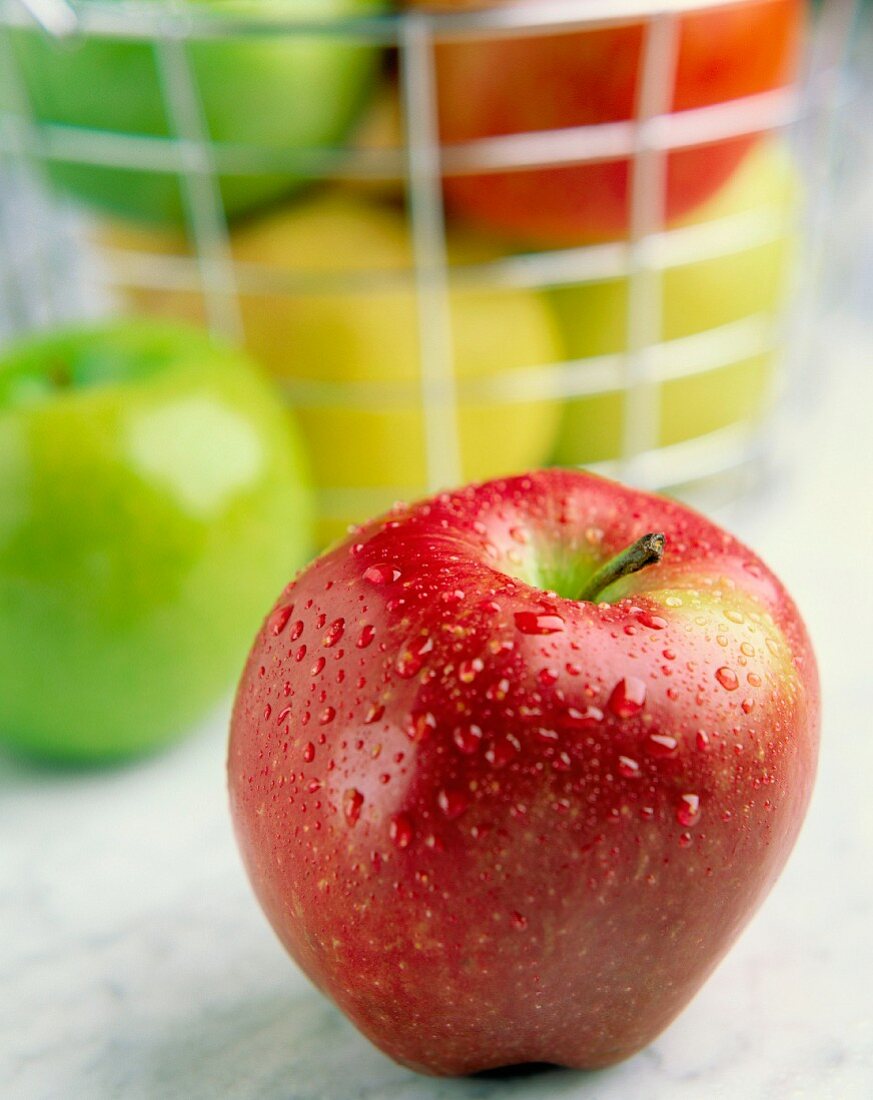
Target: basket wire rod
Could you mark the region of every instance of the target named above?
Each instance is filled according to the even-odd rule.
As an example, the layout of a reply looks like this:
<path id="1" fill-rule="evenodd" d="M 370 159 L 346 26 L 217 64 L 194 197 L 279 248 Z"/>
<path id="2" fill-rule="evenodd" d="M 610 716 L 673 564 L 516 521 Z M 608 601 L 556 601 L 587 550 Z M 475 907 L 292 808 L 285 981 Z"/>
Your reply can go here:
<path id="1" fill-rule="evenodd" d="M 454 287 L 535 289 L 602 282 L 627 275 L 627 243 L 610 242 L 545 252 L 521 254 L 451 266 L 451 283 Z M 785 214 L 774 203 L 697 224 L 674 227 L 649 237 L 649 263 L 663 271 L 689 264 L 746 252 L 783 239 L 792 228 Z M 237 287 L 241 295 L 303 295 L 335 292 L 370 295 L 376 289 L 410 291 L 415 273 L 407 269 L 299 271 L 278 270 L 266 264 L 236 260 L 234 268 Z M 194 257 L 151 253 L 138 248 L 114 247 L 108 242 L 102 251 L 112 260 L 104 276 L 108 286 L 196 293 L 199 287 L 198 263 Z"/>
<path id="2" fill-rule="evenodd" d="M 187 223 L 196 251 L 207 324 L 212 333 L 239 345 L 243 341 L 244 329 L 236 288 L 229 236 L 216 168 L 212 157 L 207 123 L 188 49 L 184 41 L 163 33 L 155 39 L 156 60 L 161 88 L 169 122 L 176 139 L 182 143 L 185 165 L 181 178 L 182 194 Z M 171 11 L 177 7 L 177 0 L 172 0 Z"/>
<path id="3" fill-rule="evenodd" d="M 34 22 L 41 27 L 43 31 L 53 38 L 60 40 L 74 34 L 80 25 L 76 10 L 65 0 L 18 0 L 19 4 L 26 10 Z"/>
<path id="4" fill-rule="evenodd" d="M 0 33 L 0 86 L 9 109 L 0 113 L 0 129 L 8 135 L 9 164 L 15 181 L 13 193 L 23 198 L 22 210 L 27 224 L 14 226 L 14 243 L 10 241 L 12 256 L 24 242 L 27 251 L 18 257 L 18 273 L 12 277 L 16 285 L 17 318 L 13 318 L 13 331 L 25 331 L 40 323 L 53 322 L 65 315 L 68 305 L 60 284 L 65 268 L 64 241 L 58 227 L 34 199 L 36 191 L 39 198 L 48 191 L 43 164 L 28 157 L 27 136 L 36 126 L 30 98 L 8 33 Z"/>
<path id="5" fill-rule="evenodd" d="M 626 339 L 623 386 L 624 394 L 621 467 L 624 480 L 635 481 L 637 457 L 656 448 L 660 424 L 660 405 L 650 366 L 651 350 L 660 340 L 662 301 L 661 273 L 649 260 L 649 243 L 653 235 L 663 230 L 666 218 L 667 160 L 665 152 L 649 143 L 649 127 L 653 120 L 669 111 L 672 104 L 678 56 L 679 22 L 674 15 L 661 15 L 647 22 L 643 44 L 637 105 L 638 139 L 631 167 L 629 226 L 630 242 Z"/>
<path id="6" fill-rule="evenodd" d="M 526 171 L 533 168 L 624 160 L 633 154 L 637 140 L 637 123 L 634 119 L 475 139 L 441 145 L 442 175 L 456 177 L 488 171 Z M 337 148 L 270 149 L 225 142 L 210 148 L 213 163 L 221 175 L 247 175 L 253 172 L 290 172 L 315 179 L 323 177 L 396 181 L 405 179 L 406 155 L 400 146 L 368 149 Z M 659 116 L 648 123 L 648 141 L 652 148 L 678 149 L 789 126 L 796 121 L 801 104 L 794 88 L 779 88 L 763 93 Z M 174 138 L 77 128 L 44 121 L 26 133 L 30 154 L 36 158 L 159 172 L 184 169 L 187 153 L 184 142 Z"/>
<path id="7" fill-rule="evenodd" d="M 172 37 L 204 39 L 223 39 L 274 34 L 321 37 L 326 34 L 386 46 L 398 46 L 403 39 L 404 12 L 338 18 L 332 13 L 320 18 L 283 14 L 281 4 L 273 8 L 282 14 L 271 14 L 259 5 L 229 11 L 176 8 L 174 19 L 166 23 L 167 4 L 150 0 L 85 0 L 74 8 L 79 30 L 90 35 L 139 39 L 163 32 Z M 539 31 L 568 33 L 631 25 L 666 14 L 680 14 L 714 7 L 741 8 L 761 0 L 585 0 L 584 5 L 575 0 L 529 0 L 517 3 L 424 14 L 439 42 L 528 35 Z M 0 20 L 12 25 L 31 24 L 34 17 L 20 0 L 0 0 Z M 38 8 L 48 0 L 36 0 Z"/>
<path id="8" fill-rule="evenodd" d="M 848 56 L 862 13 L 862 0 L 825 0 L 809 53 L 803 86 L 805 90 L 805 108 L 802 114 L 805 129 L 803 147 L 814 155 L 806 157 L 804 166 L 807 183 L 804 246 L 799 266 L 805 275 L 794 289 L 794 323 L 789 329 L 786 357 L 798 373 L 806 374 L 813 390 L 822 383 L 817 353 L 819 332 L 817 302 L 824 285 L 828 259 L 827 245 L 834 212 L 834 169 L 837 162 L 839 140 L 846 137 L 839 123 L 846 112 L 848 93 Z"/>
<path id="9" fill-rule="evenodd" d="M 424 432 L 424 452 L 428 491 L 436 491 L 459 483 L 462 479 L 462 469 L 455 383 L 451 309 L 442 194 L 433 48 L 429 21 L 411 12 L 403 25 L 400 53 L 400 87 L 407 152 L 408 196 L 416 290 L 416 301 L 419 342 L 420 398 Z"/>

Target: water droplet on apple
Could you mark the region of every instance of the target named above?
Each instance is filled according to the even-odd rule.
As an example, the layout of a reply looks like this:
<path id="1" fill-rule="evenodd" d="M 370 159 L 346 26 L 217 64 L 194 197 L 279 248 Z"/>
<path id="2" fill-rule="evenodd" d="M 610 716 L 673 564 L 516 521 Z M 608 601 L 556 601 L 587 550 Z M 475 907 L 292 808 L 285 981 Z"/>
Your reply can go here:
<path id="1" fill-rule="evenodd" d="M 326 662 L 324 657 L 320 655 L 311 667 L 311 676 L 317 676 L 323 671 Z"/>
<path id="2" fill-rule="evenodd" d="M 512 927 L 519 931 L 522 931 L 526 929 L 528 924 L 527 918 L 517 911 L 513 911 L 510 916 Z"/>
<path id="3" fill-rule="evenodd" d="M 407 814 L 403 813 L 398 813 L 392 817 L 389 823 L 389 836 L 392 842 L 400 849 L 404 849 L 408 848 L 412 841 L 414 833 L 411 820 Z"/>
<path id="4" fill-rule="evenodd" d="M 747 641 L 741 642 L 740 649 L 741 653 L 748 657 L 753 657 L 755 654 L 755 650 L 753 645 Z"/>
<path id="5" fill-rule="evenodd" d="M 270 631 L 274 636 L 278 636 L 285 628 L 293 612 L 293 605 L 287 605 L 276 610 L 271 617 L 270 622 Z"/>
<path id="6" fill-rule="evenodd" d="M 401 575 L 401 570 L 396 567 L 389 564 L 382 564 L 378 565 L 371 565 L 363 572 L 363 579 L 369 583 L 377 587 L 383 586 L 389 583 L 393 583 L 400 579 Z"/>
<path id="7" fill-rule="evenodd" d="M 692 835 L 688 832 L 682 832 L 678 839 L 679 846 L 684 849 L 690 847 L 693 841 Z"/>
<path id="8" fill-rule="evenodd" d="M 484 668 L 484 662 L 479 658 L 475 658 L 471 660 L 461 662 L 458 668 L 458 676 L 462 683 L 472 683 L 475 678 Z"/>
<path id="9" fill-rule="evenodd" d="M 715 676 L 717 680 L 725 690 L 732 691 L 736 690 L 739 685 L 738 677 L 734 670 L 726 666 L 722 666 L 716 670 Z"/>
<path id="10" fill-rule="evenodd" d="M 299 639 L 304 630 L 304 622 L 298 619 L 294 624 L 290 633 L 289 638 L 293 642 Z"/>
<path id="11" fill-rule="evenodd" d="M 345 625 L 345 619 L 341 617 L 336 619 L 331 623 L 326 632 L 323 639 L 323 645 L 328 648 L 332 648 L 340 641 L 343 636 Z"/>
<path id="12" fill-rule="evenodd" d="M 364 724 L 372 724 L 379 721 L 382 717 L 384 715 L 385 709 L 383 705 L 374 703 L 370 705 L 364 719 Z"/>
<path id="13" fill-rule="evenodd" d="M 264 720 L 268 720 L 271 716 L 272 712 L 272 707 L 270 703 L 266 703 L 264 710 L 263 715 Z"/>
<path id="14" fill-rule="evenodd" d="M 603 721 L 604 715 L 602 710 L 595 706 L 591 705 L 582 707 L 568 706 L 566 710 L 566 725 L 573 729 L 580 730 L 588 730 L 594 728 Z"/>
<path id="15" fill-rule="evenodd" d="M 365 624 L 362 628 L 359 636 L 356 642 L 356 646 L 361 649 L 366 648 L 371 644 L 375 637 L 376 631 L 374 626 L 370 624 Z"/>
<path id="16" fill-rule="evenodd" d="M 522 633 L 528 635 L 542 636 L 549 635 L 563 631 L 565 624 L 563 619 L 556 613 L 521 611 L 514 614 L 515 627 Z"/>
<path id="17" fill-rule="evenodd" d="M 336 716 L 336 712 L 335 708 L 331 706 L 327 706 L 322 712 L 319 718 L 319 723 L 322 725 L 326 725 L 333 721 Z"/>
<path id="18" fill-rule="evenodd" d="M 699 796 L 695 794 L 683 794 L 677 807 L 676 812 L 676 818 L 679 824 L 685 827 L 691 827 L 697 824 L 700 819 L 701 813 Z"/>
<path id="19" fill-rule="evenodd" d="M 460 816 L 466 809 L 469 803 L 468 798 L 464 792 L 451 788 L 442 788 L 438 794 L 437 801 L 439 808 L 446 817 L 451 820 Z"/>
<path id="20" fill-rule="evenodd" d="M 700 751 L 706 751 L 710 744 L 710 739 L 708 734 L 703 730 L 698 730 L 695 739 L 696 748 Z"/>
<path id="21" fill-rule="evenodd" d="M 676 754 L 678 747 L 678 743 L 677 739 L 669 735 L 653 733 L 646 738 L 645 745 L 647 753 L 654 758 L 658 759 L 669 758 Z"/>
<path id="22" fill-rule="evenodd" d="M 344 792 L 343 799 L 343 812 L 345 819 L 350 826 L 354 826 L 358 821 L 364 801 L 363 795 L 356 788 L 349 788 Z"/>
<path id="23" fill-rule="evenodd" d="M 514 541 L 522 545 L 528 544 L 530 540 L 529 534 L 526 528 L 519 526 L 514 526 L 509 529 L 509 535 Z"/>
<path id="24" fill-rule="evenodd" d="M 303 758 L 306 763 L 310 763 L 314 760 L 316 751 L 315 746 L 310 740 L 304 745 L 302 753 Z"/>
<path id="25" fill-rule="evenodd" d="M 492 767 L 501 768 L 510 762 L 520 751 L 520 743 L 512 734 L 496 739 L 489 744 L 485 752 L 485 758 Z"/>
<path id="26" fill-rule="evenodd" d="M 555 684 L 559 678 L 559 674 L 557 670 L 553 668 L 541 668 L 537 676 L 539 683 L 543 686 L 550 686 Z"/>
<path id="27" fill-rule="evenodd" d="M 635 760 L 629 757 L 623 755 L 618 757 L 618 768 L 619 774 L 626 778 L 631 778 L 635 779 L 640 777 L 641 771 L 639 763 Z"/>
<path id="28" fill-rule="evenodd" d="M 559 735 L 557 731 L 553 729 L 543 727 L 539 727 L 533 731 L 534 736 L 540 741 L 546 744 L 556 744 L 559 740 Z"/>
<path id="29" fill-rule="evenodd" d="M 453 737 L 454 743 L 461 752 L 467 755 L 471 755 L 477 751 L 481 745 L 483 734 L 481 729 L 478 725 L 470 724 L 470 725 L 458 727 L 454 732 Z"/>
<path id="30" fill-rule="evenodd" d="M 738 610 L 730 608 L 724 611 L 725 618 L 736 624 L 743 624 L 745 621 L 743 614 Z"/>
<path id="31" fill-rule="evenodd" d="M 425 711 L 413 716 L 407 729 L 406 732 L 410 740 L 419 743 L 425 740 L 437 725 L 435 716 L 430 712 Z"/>
<path id="32" fill-rule="evenodd" d="M 611 712 L 618 717 L 623 719 L 635 716 L 642 710 L 646 699 L 646 685 L 640 678 L 629 676 L 620 680 L 614 687 L 607 704 Z"/>
<path id="33" fill-rule="evenodd" d="M 668 621 L 659 615 L 646 611 L 642 611 L 638 617 L 638 621 L 643 625 L 654 630 L 660 630 L 665 629 L 668 625 Z"/>
<path id="34" fill-rule="evenodd" d="M 290 705 L 283 708 L 277 715 L 276 724 L 281 725 L 287 720 L 293 708 Z"/>
<path id="35" fill-rule="evenodd" d="M 428 636 L 422 635 L 409 642 L 401 651 L 395 663 L 396 672 L 401 678 L 409 679 L 419 672 L 424 662 L 424 658 L 433 648 L 433 640 Z"/>
<path id="36" fill-rule="evenodd" d="M 552 759 L 552 766 L 555 771 L 569 771 L 572 766 L 572 760 L 569 754 L 565 751 L 561 751 Z"/>

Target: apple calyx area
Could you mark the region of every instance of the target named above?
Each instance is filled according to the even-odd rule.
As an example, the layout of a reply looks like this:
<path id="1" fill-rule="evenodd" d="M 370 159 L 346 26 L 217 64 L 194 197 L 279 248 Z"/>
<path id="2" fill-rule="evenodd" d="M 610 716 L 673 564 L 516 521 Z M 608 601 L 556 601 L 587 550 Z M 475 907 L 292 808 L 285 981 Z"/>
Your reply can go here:
<path id="1" fill-rule="evenodd" d="M 596 602 L 605 590 L 616 581 L 639 571 L 662 560 L 666 543 L 666 536 L 662 533 L 647 533 L 605 563 L 591 578 L 578 597 L 580 601 Z"/>

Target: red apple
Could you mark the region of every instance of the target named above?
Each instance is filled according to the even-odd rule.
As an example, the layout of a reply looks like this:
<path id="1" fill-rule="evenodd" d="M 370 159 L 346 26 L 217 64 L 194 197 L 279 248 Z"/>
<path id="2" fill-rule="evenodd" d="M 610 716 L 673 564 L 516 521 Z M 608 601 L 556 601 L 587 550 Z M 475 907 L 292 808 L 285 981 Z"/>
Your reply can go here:
<path id="1" fill-rule="evenodd" d="M 682 506 L 579 472 L 549 470 L 447 493 L 374 521 L 307 568 L 282 594 L 254 644 L 236 699 L 229 752 L 230 803 L 242 854 L 256 892 L 280 939 L 308 975 L 385 1053 L 430 1074 L 457 1074 L 530 1061 L 597 1068 L 627 1057 L 655 1038 L 698 989 L 771 887 L 796 839 L 813 784 L 820 722 L 816 663 L 799 613 L 778 580 L 753 553 L 711 522 Z"/>
<path id="2" fill-rule="evenodd" d="M 572 33 L 540 33 L 525 37 L 466 38 L 441 41 L 436 48 L 437 92 L 441 138 L 450 143 L 527 132 L 624 121 L 636 116 L 645 33 L 643 21 Z M 620 237 L 628 228 L 632 168 L 626 156 L 604 161 L 447 177 L 444 192 L 450 208 L 471 222 L 523 243 L 562 245 Z M 805 0 L 751 0 L 747 3 L 713 7 L 681 16 L 676 74 L 670 109 L 676 113 L 766 92 L 787 84 L 794 76 L 805 11 Z M 725 182 L 756 138 L 751 134 L 673 151 L 668 157 L 665 217 L 669 223 L 693 210 Z M 454 9 L 470 7 L 461 0 L 418 0 L 417 6 Z M 494 0 L 489 6 L 501 6 L 507 0 Z"/>

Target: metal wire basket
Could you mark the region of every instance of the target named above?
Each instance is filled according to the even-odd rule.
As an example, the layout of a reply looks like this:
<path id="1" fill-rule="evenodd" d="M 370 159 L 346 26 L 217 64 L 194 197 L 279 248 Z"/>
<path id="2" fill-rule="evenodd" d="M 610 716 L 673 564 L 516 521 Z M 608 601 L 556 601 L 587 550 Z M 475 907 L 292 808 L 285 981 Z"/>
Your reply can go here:
<path id="1" fill-rule="evenodd" d="M 809 288 L 799 284 L 795 234 L 802 219 L 815 246 L 826 223 L 828 141 L 839 105 L 839 75 L 856 13 L 853 0 L 828 0 L 796 77 L 703 106 L 683 106 L 676 89 L 687 19 L 709 12 L 750 12 L 784 0 L 556 0 L 468 10 L 384 12 L 374 5 L 295 3 L 192 4 L 176 0 L 0 0 L 0 334 L 5 340 L 27 330 L 118 310 L 176 316 L 201 322 L 222 338 L 245 343 L 279 379 L 308 437 L 318 485 L 323 538 L 405 497 L 547 461 L 580 462 L 647 488 L 684 491 L 712 480 L 741 479 L 760 468 L 783 359 L 799 338 L 794 320 L 809 318 Z M 474 136 L 446 134 L 442 67 L 452 51 L 603 34 L 630 27 L 637 37 L 633 106 L 627 117 Z M 497 195 L 528 177 L 534 208 L 544 172 L 618 164 L 628 171 L 620 221 L 579 240 L 518 240 L 488 220 Z M 700 149 L 735 149 L 720 188 L 689 213 L 672 210 L 672 158 Z M 137 50 L 138 95 L 159 97 L 161 120 L 125 130 L 125 111 L 99 119 L 113 96 L 111 50 Z M 327 42 L 347 51 L 343 81 L 328 80 L 307 109 L 282 98 L 288 87 L 319 92 L 314 54 Z M 280 73 L 259 100 L 233 84 L 228 49 L 253 49 L 245 74 Z M 209 99 L 224 79 L 238 102 L 236 129 L 217 133 Z M 133 226 L 157 193 L 175 226 L 171 234 Z M 454 184 L 478 180 L 481 223 L 458 211 Z M 362 104 L 381 82 L 382 137 L 370 136 Z M 356 239 L 354 209 L 393 224 Z M 322 107 L 332 116 L 316 139 L 299 121 Z M 357 323 L 370 352 L 342 350 L 343 334 Z M 811 202 L 804 208 L 789 156 L 801 160 Z M 85 88 L 92 106 L 79 118 L 66 102 Z M 270 134 L 271 109 L 297 130 Z M 755 173 L 755 158 L 770 157 L 770 182 Z M 224 67 L 218 80 L 205 59 L 211 49 Z M 716 304 L 693 305 L 705 285 Z M 285 83 L 301 64 L 309 82 Z M 300 218 L 328 204 L 303 232 Z"/>

